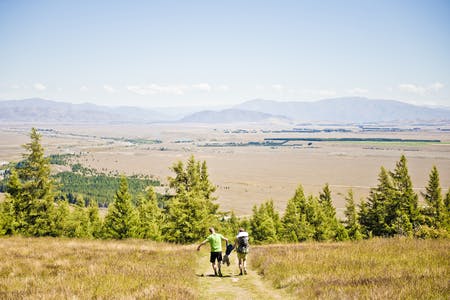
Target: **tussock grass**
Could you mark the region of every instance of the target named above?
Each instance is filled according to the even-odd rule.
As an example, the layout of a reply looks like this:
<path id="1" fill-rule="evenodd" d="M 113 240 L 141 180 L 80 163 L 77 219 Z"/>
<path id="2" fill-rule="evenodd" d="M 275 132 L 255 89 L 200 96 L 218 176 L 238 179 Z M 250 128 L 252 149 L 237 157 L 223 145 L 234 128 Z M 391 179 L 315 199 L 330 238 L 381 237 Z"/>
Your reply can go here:
<path id="1" fill-rule="evenodd" d="M 26 238 L 15 237 L 0 239 L 0 299 L 58 299 L 71 298 L 88 299 L 92 298 L 105 299 L 198 299 L 198 282 L 193 274 L 196 265 L 197 257 L 194 251 L 185 251 L 187 247 L 167 244 L 133 240 L 117 241 L 99 241 L 52 238 Z"/>
<path id="2" fill-rule="evenodd" d="M 253 247 L 251 255 L 251 265 L 267 279 L 271 281 L 276 288 L 285 288 L 299 298 L 304 299 L 419 299 L 448 299 L 450 295 L 450 240 L 418 240 L 399 238 L 393 239 L 375 239 L 358 242 L 332 243 L 312 243 L 292 245 L 280 245 Z"/>

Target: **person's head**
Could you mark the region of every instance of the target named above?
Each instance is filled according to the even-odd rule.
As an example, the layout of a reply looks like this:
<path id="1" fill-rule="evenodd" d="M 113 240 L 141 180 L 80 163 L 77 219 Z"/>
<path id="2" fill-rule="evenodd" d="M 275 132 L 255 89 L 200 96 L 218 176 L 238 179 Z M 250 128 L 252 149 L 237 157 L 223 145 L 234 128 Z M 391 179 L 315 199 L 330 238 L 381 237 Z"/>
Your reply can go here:
<path id="1" fill-rule="evenodd" d="M 240 227 L 239 232 L 245 232 L 245 229 L 243 228 L 241 228 Z"/>
<path id="2" fill-rule="evenodd" d="M 215 233 L 215 231 L 213 227 L 210 227 L 209 230 L 211 234 Z"/>

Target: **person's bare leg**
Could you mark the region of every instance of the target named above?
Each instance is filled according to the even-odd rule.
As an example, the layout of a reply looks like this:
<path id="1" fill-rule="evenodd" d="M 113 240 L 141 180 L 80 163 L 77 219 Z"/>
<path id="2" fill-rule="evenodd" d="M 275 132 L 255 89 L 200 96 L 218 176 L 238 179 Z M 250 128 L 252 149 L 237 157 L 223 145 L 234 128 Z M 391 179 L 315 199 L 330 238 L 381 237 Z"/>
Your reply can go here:
<path id="1" fill-rule="evenodd" d="M 246 258 L 244 258 L 243 261 L 243 266 L 244 274 L 247 275 L 246 262 Z"/>
<path id="2" fill-rule="evenodd" d="M 221 267 L 221 263 L 219 260 L 218 265 L 218 273 L 221 278 L 222 276 Z"/>
<path id="3" fill-rule="evenodd" d="M 213 263 L 211 263 L 215 276 L 217 276 L 217 270 L 215 262 Z"/>
<path id="4" fill-rule="evenodd" d="M 240 257 L 239 260 L 238 260 L 240 272 L 239 275 L 243 275 L 243 261 Z"/>

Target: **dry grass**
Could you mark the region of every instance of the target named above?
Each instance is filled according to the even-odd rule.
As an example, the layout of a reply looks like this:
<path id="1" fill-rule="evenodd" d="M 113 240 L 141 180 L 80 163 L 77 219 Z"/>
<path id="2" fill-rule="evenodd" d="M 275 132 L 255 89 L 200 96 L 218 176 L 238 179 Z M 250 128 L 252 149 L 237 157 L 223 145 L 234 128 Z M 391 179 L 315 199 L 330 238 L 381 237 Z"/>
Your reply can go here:
<path id="1" fill-rule="evenodd" d="M 70 298 L 89 299 L 93 298 L 104 299 L 198 299 L 198 282 L 193 274 L 197 259 L 194 251 L 185 251 L 186 247 L 165 244 L 131 240 L 123 241 L 89 241 L 51 238 L 14 238 L 0 238 L 0 299 L 65 299 Z"/>
<path id="2" fill-rule="evenodd" d="M 396 299 L 448 299 L 450 295 L 449 279 L 450 275 L 450 240 L 376 239 L 367 241 L 326 244 L 315 243 L 296 245 L 284 245 L 260 247 L 253 248 L 251 255 L 252 268 L 257 268 L 276 288 L 284 288 L 300 299 Z"/>

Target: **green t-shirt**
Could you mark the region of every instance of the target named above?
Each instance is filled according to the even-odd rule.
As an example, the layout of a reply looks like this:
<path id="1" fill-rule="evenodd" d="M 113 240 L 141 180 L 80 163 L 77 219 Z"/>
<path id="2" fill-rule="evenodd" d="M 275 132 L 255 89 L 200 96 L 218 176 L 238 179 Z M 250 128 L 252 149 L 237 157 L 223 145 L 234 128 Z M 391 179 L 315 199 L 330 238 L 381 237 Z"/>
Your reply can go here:
<path id="1" fill-rule="evenodd" d="M 222 243 L 221 241 L 223 237 L 221 234 L 215 233 L 208 236 L 207 239 L 209 243 L 211 248 L 211 252 L 221 252 L 222 250 Z"/>

